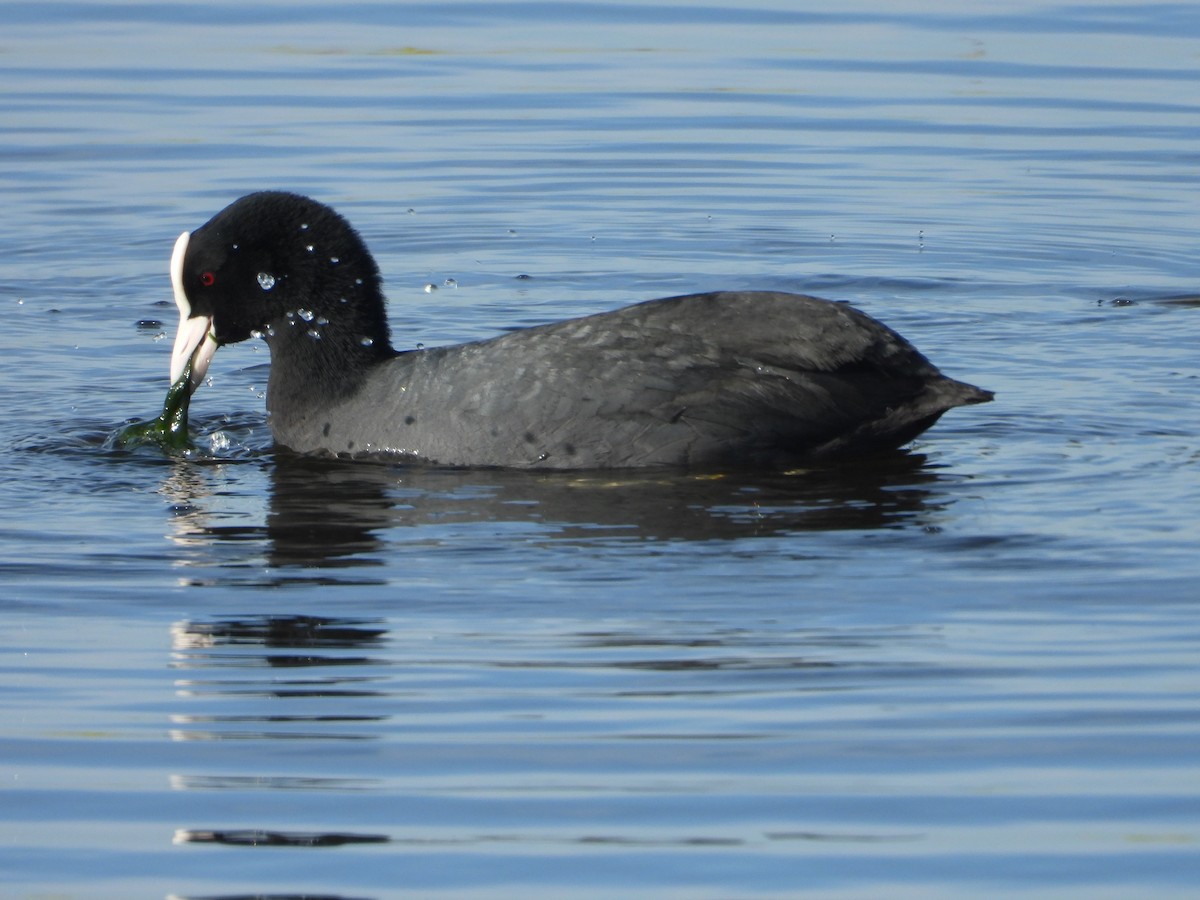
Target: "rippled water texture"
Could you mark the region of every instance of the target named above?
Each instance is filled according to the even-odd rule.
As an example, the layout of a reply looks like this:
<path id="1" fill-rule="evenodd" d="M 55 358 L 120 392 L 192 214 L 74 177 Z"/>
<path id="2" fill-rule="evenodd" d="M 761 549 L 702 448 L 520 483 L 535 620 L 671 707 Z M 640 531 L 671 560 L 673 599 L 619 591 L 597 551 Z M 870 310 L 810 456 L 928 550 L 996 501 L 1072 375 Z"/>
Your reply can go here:
<path id="1" fill-rule="evenodd" d="M 1198 442 L 1197 149 L 1200 144 L 1200 22 L 1191 3 L 792 3 L 368 3 L 0 3 L 0 411 L 0 896 L 16 898 L 781 897 L 1192 897 L 1200 880 Z M 120 426 L 160 409 L 175 315 L 165 270 L 174 240 L 244 192 L 263 187 L 302 191 L 334 205 L 362 231 L 385 274 L 398 346 L 445 344 L 692 289 L 776 287 L 851 301 L 906 334 L 948 373 L 998 392 L 994 404 L 954 411 L 907 452 L 877 463 L 766 475 L 459 472 L 313 463 L 273 451 L 263 406 L 268 357 L 262 344 L 222 348 L 191 408 L 196 448 L 184 455 L 114 448 Z"/>

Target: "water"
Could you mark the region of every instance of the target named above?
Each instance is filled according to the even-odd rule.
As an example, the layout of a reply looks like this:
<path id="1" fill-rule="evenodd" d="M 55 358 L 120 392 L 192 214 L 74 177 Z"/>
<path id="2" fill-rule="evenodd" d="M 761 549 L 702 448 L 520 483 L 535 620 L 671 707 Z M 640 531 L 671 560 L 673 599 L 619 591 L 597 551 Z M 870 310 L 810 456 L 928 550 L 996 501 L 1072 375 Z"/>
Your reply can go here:
<path id="1" fill-rule="evenodd" d="M 828 7 L 762 0 L 749 7 L 665 3 L 1 4 L 0 345 L 0 536 L 0 864 L 2 897 L 724 897 L 1193 896 L 1200 871 L 1197 390 L 1196 182 L 1200 24 L 1190 3 L 999 3 L 951 12 L 941 4 L 868 0 Z M 950 374 L 998 391 L 994 404 L 952 412 L 901 459 L 840 469 L 755 476 L 446 472 L 304 463 L 273 452 L 263 413 L 267 355 L 259 341 L 220 351 L 191 410 L 198 448 L 185 459 L 112 448 L 121 424 L 157 413 L 164 393 L 175 313 L 165 272 L 173 240 L 245 191 L 296 189 L 333 204 L 362 231 L 385 273 L 398 345 L 430 347 L 690 289 L 772 287 L 850 300 L 908 335 Z"/>

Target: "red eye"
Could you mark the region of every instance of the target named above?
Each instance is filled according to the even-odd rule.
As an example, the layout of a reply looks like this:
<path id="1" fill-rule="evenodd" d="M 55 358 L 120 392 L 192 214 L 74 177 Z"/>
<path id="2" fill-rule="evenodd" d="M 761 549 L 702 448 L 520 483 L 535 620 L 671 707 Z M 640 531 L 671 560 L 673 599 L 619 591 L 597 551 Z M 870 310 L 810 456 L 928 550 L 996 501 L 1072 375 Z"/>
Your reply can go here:
<path id="1" fill-rule="evenodd" d="M 215 275 L 211 272 L 207 271 L 202 273 L 199 277 L 200 284 L 205 287 L 211 287 L 215 282 Z"/>

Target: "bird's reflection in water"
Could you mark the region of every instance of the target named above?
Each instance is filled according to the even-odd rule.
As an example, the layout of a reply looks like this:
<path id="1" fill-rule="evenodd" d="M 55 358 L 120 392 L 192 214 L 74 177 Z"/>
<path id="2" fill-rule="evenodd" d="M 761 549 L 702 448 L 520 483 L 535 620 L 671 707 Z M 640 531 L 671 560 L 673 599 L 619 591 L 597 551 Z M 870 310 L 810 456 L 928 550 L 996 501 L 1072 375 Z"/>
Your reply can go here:
<path id="1" fill-rule="evenodd" d="M 505 470 L 453 470 L 307 458 L 280 451 L 255 463 L 233 466 L 233 477 L 219 466 L 181 465 L 162 488 L 174 511 L 171 536 L 180 551 L 177 561 L 185 584 L 280 586 L 291 582 L 387 585 L 390 545 L 428 539 L 445 526 L 522 524 L 537 529 L 537 540 L 592 545 L 602 542 L 720 541 L 826 531 L 934 528 L 955 491 L 944 490 L 945 480 L 962 481 L 933 467 L 922 454 L 898 452 L 848 465 L 775 473 L 694 473 L 671 471 L 545 473 Z M 491 537 L 511 540 L 511 529 Z"/>
<path id="2" fill-rule="evenodd" d="M 361 765 L 364 753 L 397 745 L 397 736 L 416 732 L 444 739 L 445 722 L 429 711 L 445 706 L 447 685 L 478 669 L 490 680 L 512 674 L 528 690 L 528 672 L 553 672 L 548 689 L 557 696 L 576 669 L 588 672 L 587 702 L 595 703 L 595 671 L 620 673 L 616 703 L 629 694 L 628 673 L 653 674 L 638 694 L 684 704 L 721 690 L 845 690 L 863 677 L 860 670 L 832 662 L 847 640 L 894 645 L 903 635 L 735 631 L 700 622 L 692 631 L 662 635 L 651 618 L 637 626 L 529 635 L 518 629 L 497 640 L 493 632 L 450 635 L 440 651 L 391 639 L 392 618 L 311 613 L 317 593 L 294 593 L 303 613 L 222 615 L 176 622 L 172 637 L 179 711 L 172 718 L 172 739 L 204 753 L 187 756 L 196 767 L 171 776 L 174 789 L 237 798 L 269 794 L 260 814 L 213 814 L 176 831 L 175 841 L 249 847 L 322 847 L 398 840 L 373 829 L 351 830 L 335 818 L 314 830 L 312 816 L 297 820 L 268 814 L 277 798 L 321 794 L 342 798 L 385 793 L 396 770 Z M 828 531 L 931 527 L 955 491 L 945 490 L 944 476 L 916 454 L 898 454 L 853 467 L 764 475 L 663 473 L 562 473 L 549 476 L 522 472 L 416 470 L 384 465 L 339 463 L 280 455 L 255 470 L 266 480 L 267 509 L 255 518 L 239 505 L 242 494 L 219 489 L 217 472 L 193 473 L 177 485 L 177 538 L 190 566 L 224 585 L 352 576 L 389 566 L 406 543 L 448 538 L 443 526 L 482 523 L 491 543 L 509 534 L 489 525 L 515 523 L 531 527 L 539 540 L 554 543 L 725 541 Z M 533 714 L 543 715 L 544 694 L 513 688 Z M 323 768 L 313 760 L 333 754 L 343 765 Z M 729 733 L 747 740 L 757 738 L 753 728 Z M 356 610 L 382 608 L 361 602 Z"/>
<path id="3" fill-rule="evenodd" d="M 332 847 L 353 844 L 386 843 L 390 840 L 387 835 L 341 832 L 302 832 L 255 829 L 204 830 L 196 829 L 177 829 L 173 842 L 177 844 L 192 843 L 213 843 L 240 846 Z M 307 900 L 316 900 L 315 896 L 306 894 Z M 271 895 L 278 900 L 284 895 Z"/>
<path id="4" fill-rule="evenodd" d="M 538 473 L 501 470 L 408 469 L 277 455 L 265 525 L 271 565 L 336 567 L 369 564 L 382 549 L 383 531 L 470 522 L 523 522 L 541 526 L 540 536 L 548 540 L 589 542 L 598 540 L 711 541 L 794 532 L 898 527 L 935 516 L 939 506 L 929 491 L 941 477 L 920 454 L 899 453 L 844 468 L 827 468 L 776 474 L 648 472 Z"/>
<path id="5" fill-rule="evenodd" d="M 382 696 L 389 661 L 373 656 L 387 632 L 378 622 L 293 615 L 271 615 L 196 622 L 184 621 L 172 626 L 173 666 L 178 672 L 175 683 L 177 696 L 189 698 L 189 712 L 173 716 L 172 738 L 182 741 L 215 740 L 367 740 L 374 735 L 365 727 L 384 719 L 373 700 Z M 263 698 L 289 701 L 285 704 L 263 704 Z"/>
<path id="6" fill-rule="evenodd" d="M 372 740 L 389 716 L 379 712 L 386 690 L 388 662 L 375 656 L 387 632 L 377 621 L 295 615 L 266 615 L 175 623 L 173 627 L 173 665 L 177 670 L 176 693 L 187 702 L 187 712 L 172 715 L 171 737 L 177 741 L 281 741 L 295 742 Z M 273 775 L 212 772 L 201 774 L 175 774 L 170 778 L 173 789 L 185 791 L 224 791 L 236 794 L 265 791 L 345 793 L 378 789 L 379 779 L 286 774 Z M 242 846 L 326 847 L 388 841 L 384 835 L 340 831 L 322 832 L 256 828 L 180 828 L 175 831 L 174 843 L 215 843 Z"/>

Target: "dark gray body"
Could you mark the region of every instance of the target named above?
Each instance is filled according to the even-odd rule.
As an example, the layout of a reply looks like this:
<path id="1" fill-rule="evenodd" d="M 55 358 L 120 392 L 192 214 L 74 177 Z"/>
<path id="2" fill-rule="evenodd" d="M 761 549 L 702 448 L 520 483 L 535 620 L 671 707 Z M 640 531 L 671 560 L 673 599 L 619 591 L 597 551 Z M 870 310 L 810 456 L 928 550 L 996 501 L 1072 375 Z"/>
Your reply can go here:
<path id="1" fill-rule="evenodd" d="M 301 334 L 283 336 L 271 345 L 273 360 L 268 393 L 271 427 L 277 442 L 297 452 L 351 456 L 385 456 L 440 465 L 569 468 L 672 466 L 772 466 L 899 447 L 930 426 L 949 408 L 991 399 L 991 393 L 947 378 L 896 332 L 849 306 L 800 295 L 765 292 L 724 292 L 650 301 L 611 312 L 523 330 L 482 342 L 402 353 L 376 363 L 353 392 L 333 399 L 313 393 L 303 373 L 287 363 L 303 354 L 278 352 L 286 342 L 308 340 Z"/>

